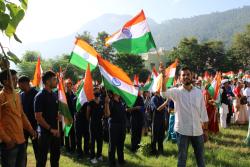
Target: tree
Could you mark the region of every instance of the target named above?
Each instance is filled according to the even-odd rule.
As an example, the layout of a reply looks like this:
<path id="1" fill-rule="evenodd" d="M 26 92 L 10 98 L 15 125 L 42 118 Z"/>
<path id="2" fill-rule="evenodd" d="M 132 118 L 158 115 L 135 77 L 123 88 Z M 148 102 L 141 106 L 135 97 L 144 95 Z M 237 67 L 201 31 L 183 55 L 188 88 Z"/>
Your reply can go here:
<path id="1" fill-rule="evenodd" d="M 40 54 L 39 52 L 35 51 L 27 51 L 23 54 L 22 59 L 23 61 L 28 62 L 37 62 L 38 58 Z"/>
<path id="2" fill-rule="evenodd" d="M 94 45 L 94 47 L 99 54 L 101 54 L 102 57 L 112 62 L 113 62 L 115 58 L 114 51 L 113 47 L 111 46 L 106 46 L 105 43 L 105 39 L 110 35 L 104 31 L 100 32 L 99 32 L 95 42 Z"/>
<path id="3" fill-rule="evenodd" d="M 28 0 L 19 0 L 20 2 L 21 3 L 16 3 L 10 2 L 6 0 L 0 0 L 0 29 L 8 38 L 14 37 L 15 40 L 21 43 L 21 41 L 17 36 L 15 32 L 18 25 L 23 18 L 25 14 L 25 10 L 27 9 L 27 4 Z M 9 69 L 9 60 L 15 63 L 19 63 L 20 61 L 17 56 L 8 49 L 7 54 L 1 42 L 0 45 L 2 53 L 0 53 L 0 67 L 2 70 L 5 69 Z"/>
<path id="4" fill-rule="evenodd" d="M 144 61 L 141 56 L 130 54 L 116 54 L 116 59 L 114 60 L 114 64 L 118 65 L 121 68 L 128 74 L 130 78 L 133 78 L 134 74 L 139 74 L 142 70 L 144 67 Z"/>
<path id="5" fill-rule="evenodd" d="M 231 57 L 229 57 L 239 65 L 238 68 L 249 69 L 250 69 L 250 26 L 249 24 L 246 28 L 246 31 L 241 33 L 236 34 L 233 39 L 232 45 L 230 49 Z"/>
<path id="6" fill-rule="evenodd" d="M 212 69 L 221 71 L 228 67 L 224 66 L 228 63 L 228 58 L 224 48 L 224 44 L 220 41 L 208 41 L 201 43 L 200 44 L 196 38 L 185 38 L 180 41 L 180 42 L 178 46 L 173 48 L 173 49 L 168 55 L 171 61 L 169 62 L 173 62 L 176 58 L 178 59 L 180 63 L 180 67 L 184 66 L 188 66 L 195 72 L 201 75 L 204 71 Z"/>
<path id="7" fill-rule="evenodd" d="M 90 33 L 91 32 L 85 31 L 81 34 L 77 34 L 76 38 L 82 39 L 82 40 L 86 41 L 89 45 L 93 46 L 93 42 L 94 42 L 93 38 Z"/>
<path id="8" fill-rule="evenodd" d="M 51 64 L 51 69 L 56 72 L 59 72 L 61 67 L 65 79 L 67 78 L 71 79 L 75 84 L 79 79 L 82 79 L 84 72 L 84 71 L 80 69 L 69 63 L 70 57 L 70 55 L 64 54 L 63 55 L 54 59 L 50 60 Z"/>

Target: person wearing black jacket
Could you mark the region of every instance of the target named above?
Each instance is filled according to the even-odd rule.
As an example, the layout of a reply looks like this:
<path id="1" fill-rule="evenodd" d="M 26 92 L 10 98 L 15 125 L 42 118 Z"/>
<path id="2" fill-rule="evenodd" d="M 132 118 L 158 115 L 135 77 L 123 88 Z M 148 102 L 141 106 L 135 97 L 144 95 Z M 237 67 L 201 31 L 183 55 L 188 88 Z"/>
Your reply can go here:
<path id="1" fill-rule="evenodd" d="M 157 153 L 163 154 L 163 145 L 165 130 L 165 109 L 163 109 L 159 111 L 158 108 L 159 107 L 164 103 L 164 99 L 161 97 L 159 92 L 155 92 L 154 96 L 151 99 L 151 109 L 153 113 L 152 124 L 152 154 L 159 154 Z M 156 148 L 156 144 L 158 144 L 158 151 Z"/>
<path id="2" fill-rule="evenodd" d="M 227 128 L 227 124 L 226 119 L 227 121 L 227 115 L 229 112 L 228 108 L 229 104 L 229 100 L 227 95 L 227 91 L 228 79 L 224 79 L 223 81 L 222 79 L 222 85 L 223 83 L 222 89 L 221 102 L 220 111 L 219 109 L 220 117 L 220 124 L 222 128 Z"/>
<path id="3" fill-rule="evenodd" d="M 21 93 L 20 93 L 23 109 L 23 110 L 27 117 L 31 125 L 34 130 L 37 130 L 37 122 L 35 118 L 34 107 L 34 99 L 36 95 L 38 92 L 35 88 L 30 86 L 30 81 L 29 77 L 25 76 L 21 76 L 20 78 L 19 76 L 18 83 L 20 90 L 21 88 Z M 38 140 L 37 138 L 33 139 L 31 135 L 25 130 L 24 129 L 24 134 L 26 142 L 26 150 L 28 146 L 28 139 L 30 138 L 32 142 L 33 149 L 36 161 L 37 163 L 38 155 Z M 26 165 L 27 163 L 27 156 L 26 158 Z"/>
<path id="4" fill-rule="evenodd" d="M 101 102 L 101 93 L 99 88 L 94 88 L 94 93 L 95 99 L 89 102 L 87 108 L 87 119 L 89 120 L 90 124 L 90 129 L 89 127 L 90 133 L 90 156 L 91 162 L 92 164 L 96 164 L 98 161 L 102 161 L 103 160 L 102 155 L 103 138 L 103 134 L 102 119 L 104 115 L 104 104 L 102 100 Z M 97 144 L 97 152 L 95 155 L 95 141 Z"/>
<path id="5" fill-rule="evenodd" d="M 72 85 L 73 85 L 71 80 L 69 79 L 68 78 L 65 82 L 66 90 L 66 96 L 67 102 L 69 109 L 70 112 L 73 120 L 76 112 L 76 100 L 75 102 L 76 97 L 73 91 L 72 90 Z M 74 121 L 70 130 L 69 135 L 67 138 L 65 135 L 65 143 L 66 151 L 71 153 L 75 152 L 76 146 L 75 130 L 74 125 Z"/>
<path id="6" fill-rule="evenodd" d="M 124 155 L 124 145 L 126 134 L 126 112 L 125 107 L 120 98 L 120 96 L 114 93 L 111 100 L 110 101 L 109 96 L 106 96 L 105 101 L 105 106 L 104 110 L 105 112 L 105 116 L 109 117 L 109 151 L 108 155 L 109 161 L 109 166 L 111 167 L 116 167 L 115 154 L 117 150 L 118 162 L 121 166 L 125 164 Z"/>
<path id="7" fill-rule="evenodd" d="M 127 111 L 131 113 L 130 121 L 131 123 L 131 150 L 132 152 L 136 152 L 139 148 L 139 143 L 140 145 L 142 135 L 142 131 L 144 119 L 144 103 L 143 99 L 139 94 L 137 98 L 137 99 L 134 105 L 134 107 L 130 108 L 127 109 Z"/>
<path id="8" fill-rule="evenodd" d="M 75 114 L 75 119 L 74 123 L 76 139 L 76 147 L 77 157 L 80 159 L 84 158 L 83 157 L 83 153 L 87 156 L 89 156 L 89 143 L 90 139 L 89 130 L 89 122 L 87 118 L 87 108 L 88 102 L 84 103 L 80 110 Z M 84 138 L 84 150 L 82 150 L 82 138 Z"/>

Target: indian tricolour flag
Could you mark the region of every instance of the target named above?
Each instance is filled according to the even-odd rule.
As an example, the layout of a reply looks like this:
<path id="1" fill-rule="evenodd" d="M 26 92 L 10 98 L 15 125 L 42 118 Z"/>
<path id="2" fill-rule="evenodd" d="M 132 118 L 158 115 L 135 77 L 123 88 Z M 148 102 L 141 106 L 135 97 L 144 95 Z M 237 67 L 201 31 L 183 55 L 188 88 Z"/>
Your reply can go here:
<path id="1" fill-rule="evenodd" d="M 165 69 L 166 85 L 167 88 L 169 88 L 173 86 L 175 78 L 176 68 L 178 64 L 178 60 L 175 60 L 175 62 L 171 64 L 168 68 Z M 160 92 L 162 88 L 163 80 L 163 76 L 162 76 L 163 74 L 162 73 L 158 75 L 154 80 L 154 82 L 152 86 L 152 92 Z"/>
<path id="2" fill-rule="evenodd" d="M 71 56 L 70 63 L 82 69 L 86 70 L 88 63 L 90 64 L 90 70 L 92 70 L 96 68 L 98 62 L 97 57 L 98 54 L 93 47 L 92 47 L 86 42 L 80 39 L 76 39 L 75 46 L 71 54 Z"/>
<path id="3" fill-rule="evenodd" d="M 128 53 L 135 54 L 144 53 L 148 52 L 151 48 L 156 48 L 152 35 L 144 14 L 143 9 L 139 14 L 129 21 L 119 30 L 111 36 L 106 39 L 106 45 L 112 45 L 118 52 L 123 53 Z"/>
<path id="4" fill-rule="evenodd" d="M 221 73 L 217 72 L 217 73 L 214 79 L 211 84 L 211 85 L 208 89 L 208 91 L 211 97 L 218 103 L 219 103 L 220 95 L 220 89 L 222 77 L 221 79 Z"/>
<path id="5" fill-rule="evenodd" d="M 166 86 L 167 88 L 172 87 L 174 82 L 176 70 L 176 68 L 178 64 L 178 60 L 175 60 L 175 62 L 171 64 L 168 68 L 165 69 L 165 75 L 167 80 L 166 82 Z"/>
<path id="6" fill-rule="evenodd" d="M 43 70 L 42 70 L 40 57 L 38 57 L 38 58 L 35 70 L 34 76 L 32 81 L 32 85 L 37 88 L 40 89 L 42 89 L 43 88 L 42 77 Z"/>
<path id="7" fill-rule="evenodd" d="M 64 88 L 63 83 L 63 78 L 58 75 L 59 82 L 58 87 L 58 93 L 59 109 L 60 112 L 63 116 L 63 128 L 66 136 L 68 136 L 73 122 L 73 120 L 70 112 L 69 109 L 67 102 L 67 101 Z"/>
<path id="8" fill-rule="evenodd" d="M 151 75 L 149 76 L 146 82 L 142 88 L 141 89 L 142 91 L 146 91 L 153 92 L 153 88 L 154 82 L 158 75 L 158 74 L 155 67 L 153 67 Z"/>
<path id="9" fill-rule="evenodd" d="M 222 76 L 225 76 L 229 78 L 230 79 L 232 79 L 234 76 L 234 72 L 232 71 L 228 71 L 230 72 L 222 73 Z"/>
<path id="10" fill-rule="evenodd" d="M 133 106 L 137 98 L 138 92 L 138 91 L 133 85 L 133 83 L 128 76 L 123 70 L 104 59 L 99 56 L 98 57 L 99 67 L 101 74 L 103 77 L 103 79 L 104 85 L 107 90 L 111 90 L 114 93 L 121 96 L 128 106 L 131 107 Z"/>
<path id="11" fill-rule="evenodd" d="M 92 78 L 90 70 L 90 66 L 88 63 L 87 67 L 87 71 L 86 69 L 84 83 L 81 84 L 79 88 L 81 88 L 81 90 L 78 96 L 76 104 L 76 110 L 79 111 L 80 111 L 81 108 L 84 104 L 85 103 L 90 101 L 94 99 L 93 85 Z"/>

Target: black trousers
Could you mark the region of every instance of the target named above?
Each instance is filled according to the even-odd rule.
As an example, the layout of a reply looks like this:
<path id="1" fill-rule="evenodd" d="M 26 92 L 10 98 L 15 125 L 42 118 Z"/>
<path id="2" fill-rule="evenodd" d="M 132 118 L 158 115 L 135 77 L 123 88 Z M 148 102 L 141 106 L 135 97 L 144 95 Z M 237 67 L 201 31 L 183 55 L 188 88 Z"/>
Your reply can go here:
<path id="1" fill-rule="evenodd" d="M 124 160 L 124 143 L 126 135 L 126 129 L 125 125 L 121 124 L 116 124 L 110 123 L 109 128 L 109 155 L 108 153 L 110 166 L 115 165 L 115 154 L 117 150 L 118 162 L 122 163 Z"/>
<path id="2" fill-rule="evenodd" d="M 65 146 L 67 151 L 72 151 L 73 153 L 76 149 L 76 142 L 75 131 L 74 124 L 72 124 L 72 126 L 70 130 L 69 135 L 67 138 L 65 135 Z"/>
<path id="3" fill-rule="evenodd" d="M 228 112 L 226 121 L 227 125 L 231 123 L 231 118 L 233 114 L 232 108 L 232 104 L 230 103 L 228 106 L 229 114 Z"/>
<path id="4" fill-rule="evenodd" d="M 157 151 L 156 146 L 158 143 L 158 151 L 163 152 L 163 144 L 165 131 L 164 124 L 164 120 L 158 122 L 156 119 L 154 122 L 153 120 L 152 129 L 152 133 L 153 131 L 152 138 L 152 151 Z"/>
<path id="5" fill-rule="evenodd" d="M 102 154 L 103 139 L 103 135 L 102 126 L 97 127 L 93 126 L 94 127 L 90 126 L 90 158 L 93 159 L 94 157 L 98 157 L 97 158 L 101 156 Z M 95 155 L 95 143 L 97 143 L 97 152 Z"/>
<path id="6" fill-rule="evenodd" d="M 87 124 L 80 126 L 80 124 L 75 124 L 75 128 L 76 144 L 76 150 L 78 154 L 83 154 L 82 145 L 82 138 L 84 138 L 84 152 L 87 156 L 89 153 L 89 145 L 90 139 L 89 128 L 88 124 Z"/>
<path id="7" fill-rule="evenodd" d="M 5 167 L 25 167 L 26 165 L 25 158 L 27 157 L 26 148 L 26 144 L 24 143 L 22 144 L 16 144 L 13 148 L 9 149 L 5 149 L 6 145 L 3 144 L 2 149 L 1 158 L 1 162 L 0 166 Z"/>
<path id="8" fill-rule="evenodd" d="M 47 133 L 43 133 L 39 136 L 38 141 L 38 145 L 39 149 L 38 156 L 38 163 L 37 167 L 44 167 L 46 166 L 47 156 L 50 151 L 50 161 L 51 167 L 59 167 L 60 151 L 60 138 L 56 137 L 55 137 L 51 134 Z"/>
<path id="9" fill-rule="evenodd" d="M 31 139 L 34 153 L 36 161 L 36 166 L 38 163 L 38 149 L 39 151 L 38 144 L 38 139 L 37 138 L 33 140 L 32 141 L 32 136 L 31 136 L 26 132 L 24 132 L 25 139 L 26 143 L 25 142 L 26 146 L 26 150 L 27 150 L 29 137 Z M 26 158 L 25 162 L 26 160 L 26 167 L 27 165 L 27 155 Z"/>
<path id="10" fill-rule="evenodd" d="M 143 125 L 141 121 L 140 123 L 140 120 L 131 120 L 131 149 L 132 151 L 136 151 L 139 147 L 140 142 L 141 142 L 142 133 L 142 129 Z"/>

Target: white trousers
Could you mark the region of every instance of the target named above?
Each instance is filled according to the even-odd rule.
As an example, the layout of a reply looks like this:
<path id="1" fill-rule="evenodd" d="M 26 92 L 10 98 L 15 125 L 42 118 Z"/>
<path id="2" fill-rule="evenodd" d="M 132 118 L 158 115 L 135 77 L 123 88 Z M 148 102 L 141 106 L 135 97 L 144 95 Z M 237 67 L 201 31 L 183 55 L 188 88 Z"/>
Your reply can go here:
<path id="1" fill-rule="evenodd" d="M 220 126 L 223 128 L 227 128 L 227 124 L 226 121 L 228 112 L 229 113 L 228 107 L 229 106 L 223 103 L 222 104 L 220 107 L 219 114 L 220 112 Z"/>

